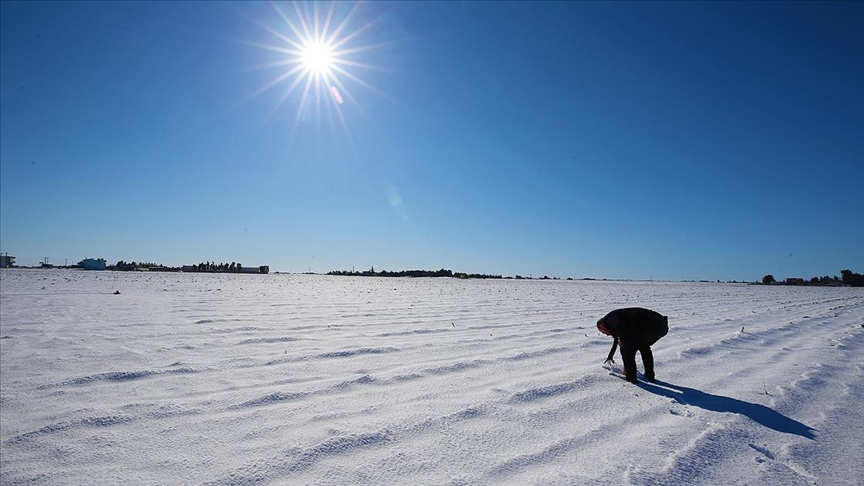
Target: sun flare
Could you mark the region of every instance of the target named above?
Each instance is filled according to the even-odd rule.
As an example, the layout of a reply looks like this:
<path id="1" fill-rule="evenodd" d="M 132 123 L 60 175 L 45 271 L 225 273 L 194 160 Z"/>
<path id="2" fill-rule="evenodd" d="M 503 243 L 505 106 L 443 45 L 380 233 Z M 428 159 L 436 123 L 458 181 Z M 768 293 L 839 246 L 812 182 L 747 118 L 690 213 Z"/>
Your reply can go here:
<path id="1" fill-rule="evenodd" d="M 292 8 L 271 4 L 278 15 L 277 27 L 259 24 L 266 31 L 278 40 L 276 44 L 245 43 L 275 54 L 274 60 L 261 65 L 257 69 L 281 68 L 281 72 L 269 82 L 250 95 L 248 99 L 280 86 L 285 87 L 277 103 L 267 117 L 273 116 L 281 106 L 289 104 L 297 107 L 291 132 L 292 136 L 301 120 L 305 121 L 313 116 L 319 121 L 325 118 L 322 112 L 326 112 L 326 119 L 334 120 L 334 114 L 350 137 L 343 109 L 345 102 L 349 101 L 365 116 L 362 109 L 346 83 L 361 86 L 387 98 L 390 98 L 357 75 L 357 70 L 387 70 L 352 57 L 391 43 L 390 42 L 356 45 L 362 34 L 369 33 L 378 20 L 374 20 L 359 26 L 355 26 L 356 14 L 361 3 L 352 4 L 332 2 L 327 8 L 318 2 L 300 4 L 292 3 Z"/>

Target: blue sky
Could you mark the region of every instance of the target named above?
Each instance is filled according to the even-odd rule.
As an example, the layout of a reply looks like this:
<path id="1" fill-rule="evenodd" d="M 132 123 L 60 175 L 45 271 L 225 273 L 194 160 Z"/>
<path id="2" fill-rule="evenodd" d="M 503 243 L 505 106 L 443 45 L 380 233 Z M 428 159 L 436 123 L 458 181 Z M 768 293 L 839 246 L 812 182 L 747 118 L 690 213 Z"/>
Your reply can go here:
<path id="1" fill-rule="evenodd" d="M 864 3 L 432 2 L 377 2 L 333 5 L 329 34 L 346 19 L 335 73 L 342 104 L 327 90 L 304 93 L 305 80 L 285 97 L 295 76 L 260 90 L 297 64 L 273 65 L 298 59 L 284 39 L 297 37 L 279 11 L 300 30 L 300 15 L 312 22 L 314 8 L 308 5 L 216 2 L 1 2 L 0 42 L 0 248 L 25 265 L 97 257 L 180 265 L 205 261 L 269 264 L 272 270 L 292 271 L 439 269 L 508 275 L 685 280 L 758 280 L 768 272 L 779 278 L 837 275 L 845 268 L 864 274 Z M 321 30 L 331 4 L 318 4 Z"/>

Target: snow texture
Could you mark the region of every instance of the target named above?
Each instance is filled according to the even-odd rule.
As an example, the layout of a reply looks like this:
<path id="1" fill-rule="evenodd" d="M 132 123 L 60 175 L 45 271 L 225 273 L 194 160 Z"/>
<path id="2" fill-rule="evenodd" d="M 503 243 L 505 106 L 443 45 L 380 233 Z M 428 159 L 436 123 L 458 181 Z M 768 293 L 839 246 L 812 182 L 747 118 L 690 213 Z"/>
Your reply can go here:
<path id="1" fill-rule="evenodd" d="M 859 485 L 864 477 L 864 407 L 864 289 L 693 283 L 358 278 L 303 275 L 162 274 L 11 269 L 0 272 L 0 476 L 1 484 L 195 484 L 218 485 L 281 484 L 777 484 Z M 612 341 L 595 330 L 596 320 L 614 308 L 646 306 L 669 316 L 670 332 L 654 346 L 658 383 L 627 384 L 618 365 L 602 365 Z"/>

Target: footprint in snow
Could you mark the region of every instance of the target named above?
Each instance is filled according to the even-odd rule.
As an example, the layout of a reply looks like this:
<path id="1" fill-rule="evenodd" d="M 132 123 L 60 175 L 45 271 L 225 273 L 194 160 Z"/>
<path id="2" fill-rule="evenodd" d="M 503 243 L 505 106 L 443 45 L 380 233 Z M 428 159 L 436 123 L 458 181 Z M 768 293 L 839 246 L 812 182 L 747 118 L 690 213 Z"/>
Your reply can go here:
<path id="1" fill-rule="evenodd" d="M 754 458 L 755 462 L 760 463 L 765 462 L 766 458 L 771 460 L 775 460 L 774 454 L 764 446 L 758 446 L 752 443 L 748 446 L 761 454 L 761 456 L 757 456 Z"/>

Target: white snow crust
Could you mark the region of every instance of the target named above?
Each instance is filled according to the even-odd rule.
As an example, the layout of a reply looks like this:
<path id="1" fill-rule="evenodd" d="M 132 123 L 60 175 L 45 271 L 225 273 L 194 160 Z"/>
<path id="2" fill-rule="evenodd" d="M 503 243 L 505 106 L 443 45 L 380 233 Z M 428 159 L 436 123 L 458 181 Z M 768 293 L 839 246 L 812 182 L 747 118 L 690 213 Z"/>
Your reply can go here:
<path id="1" fill-rule="evenodd" d="M 279 275 L 170 274 L 8 269 L 0 271 L 0 483 L 5 484 L 196 484 L 219 485 L 276 484 L 658 484 L 860 485 L 864 476 L 864 289 L 697 283 L 379 278 Z M 596 320 L 617 307 L 646 306 L 669 316 L 670 332 L 654 346 L 658 384 L 624 382 L 619 365 L 602 365 L 612 340 L 595 329 Z"/>

